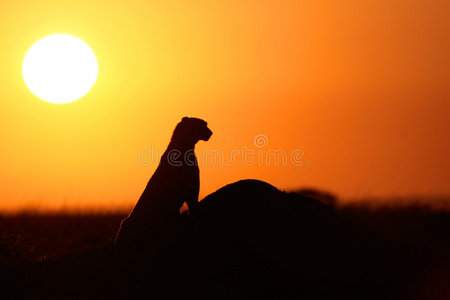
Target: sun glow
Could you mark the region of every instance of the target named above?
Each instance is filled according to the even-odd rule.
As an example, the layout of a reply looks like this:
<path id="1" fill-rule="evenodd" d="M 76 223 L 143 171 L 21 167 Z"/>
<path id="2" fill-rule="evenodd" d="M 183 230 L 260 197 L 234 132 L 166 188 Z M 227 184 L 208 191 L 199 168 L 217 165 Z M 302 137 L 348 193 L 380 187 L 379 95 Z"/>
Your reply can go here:
<path id="1" fill-rule="evenodd" d="M 79 99 L 91 90 L 96 80 L 98 73 L 98 64 L 94 53 L 88 45 L 83 41 L 75 37 L 64 34 L 55 34 L 44 38 L 36 42 L 29 50 L 24 58 L 22 71 L 24 80 L 27 86 L 34 95 L 43 100 L 52 103 L 60 104 L 69 103 Z"/>

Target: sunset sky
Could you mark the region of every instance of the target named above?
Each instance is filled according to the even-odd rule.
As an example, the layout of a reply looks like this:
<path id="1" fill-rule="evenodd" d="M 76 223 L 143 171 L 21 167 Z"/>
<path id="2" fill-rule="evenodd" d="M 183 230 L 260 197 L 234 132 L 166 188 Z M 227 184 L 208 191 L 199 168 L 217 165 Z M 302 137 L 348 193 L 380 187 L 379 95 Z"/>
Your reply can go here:
<path id="1" fill-rule="evenodd" d="M 81 0 L 13 1 L 0 2 L 0 182 L 0 210 L 36 207 L 106 207 L 134 205 L 157 165 L 160 153 L 166 148 L 175 125 L 185 116 L 205 119 L 214 133 L 210 141 L 198 143 L 201 178 L 201 198 L 226 184 L 243 178 L 258 178 L 283 189 L 315 187 L 333 192 L 343 198 L 450 195 L 450 36 L 449 1 L 382 0 L 306 1 L 151 1 Z M 29 48 L 40 39 L 57 32 L 77 36 L 89 45 L 97 57 L 99 69 L 97 81 L 91 91 L 80 100 L 67 104 L 52 104 L 40 100 L 29 91 L 22 76 L 22 62 Z M 298 163 L 277 164 L 266 159 L 258 164 L 258 154 L 267 159 L 267 153 L 283 153 L 290 157 L 301 150 L 303 155 Z M 202 159 L 212 152 L 228 161 L 235 155 L 231 163 Z M 243 150 L 253 150 L 255 162 L 243 161 Z M 255 136 L 263 139 L 264 145 L 255 145 Z"/>

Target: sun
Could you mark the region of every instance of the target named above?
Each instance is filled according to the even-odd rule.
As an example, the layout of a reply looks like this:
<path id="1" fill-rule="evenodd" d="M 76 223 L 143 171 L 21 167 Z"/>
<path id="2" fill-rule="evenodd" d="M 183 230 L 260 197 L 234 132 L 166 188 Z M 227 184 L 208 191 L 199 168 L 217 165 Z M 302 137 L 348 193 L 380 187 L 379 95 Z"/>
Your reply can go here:
<path id="1" fill-rule="evenodd" d="M 43 38 L 36 42 L 28 51 L 24 59 L 22 69 L 24 81 L 29 89 L 34 95 L 43 100 L 51 103 L 62 104 L 69 103 L 79 99 L 91 90 L 97 78 L 98 72 L 98 65 L 96 57 L 91 48 L 83 41 L 73 36 L 65 34 L 55 34 Z"/>

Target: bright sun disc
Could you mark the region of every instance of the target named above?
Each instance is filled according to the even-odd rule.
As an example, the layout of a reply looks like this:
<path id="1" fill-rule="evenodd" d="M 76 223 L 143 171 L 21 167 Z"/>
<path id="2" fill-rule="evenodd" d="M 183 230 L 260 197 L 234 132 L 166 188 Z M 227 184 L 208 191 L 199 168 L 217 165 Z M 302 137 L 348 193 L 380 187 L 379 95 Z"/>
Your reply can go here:
<path id="1" fill-rule="evenodd" d="M 29 50 L 24 58 L 22 71 L 25 83 L 32 93 L 42 100 L 53 103 L 62 104 L 72 102 L 81 98 L 92 88 L 96 80 L 98 72 L 98 64 L 95 55 L 89 46 L 81 40 L 75 37 L 64 34 L 55 34 L 41 39 L 34 44 Z"/>

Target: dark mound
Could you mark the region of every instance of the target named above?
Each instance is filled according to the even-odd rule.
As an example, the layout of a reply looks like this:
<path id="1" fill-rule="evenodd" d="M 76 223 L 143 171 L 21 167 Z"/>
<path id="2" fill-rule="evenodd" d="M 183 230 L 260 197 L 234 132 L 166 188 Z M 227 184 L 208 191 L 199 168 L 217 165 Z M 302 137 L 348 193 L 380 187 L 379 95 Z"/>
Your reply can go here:
<path id="1" fill-rule="evenodd" d="M 202 265 L 202 276 L 224 283 L 246 296 L 263 295 L 329 296 L 338 295 L 355 296 L 359 295 L 367 297 L 367 289 L 372 289 L 372 296 L 376 294 L 375 286 L 380 284 L 389 285 L 382 273 L 381 265 L 377 263 L 381 258 L 379 253 L 375 253 L 368 242 L 369 238 L 363 236 L 340 218 L 330 207 L 316 200 L 301 195 L 284 193 L 271 185 L 257 180 L 243 180 L 224 187 L 207 197 L 201 202 L 200 213 L 195 224 L 195 230 L 197 237 L 197 253 L 201 254 L 198 260 Z"/>

